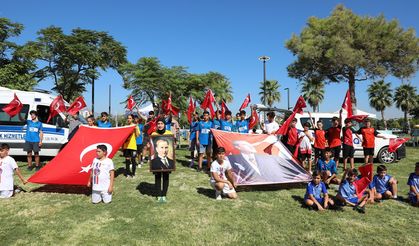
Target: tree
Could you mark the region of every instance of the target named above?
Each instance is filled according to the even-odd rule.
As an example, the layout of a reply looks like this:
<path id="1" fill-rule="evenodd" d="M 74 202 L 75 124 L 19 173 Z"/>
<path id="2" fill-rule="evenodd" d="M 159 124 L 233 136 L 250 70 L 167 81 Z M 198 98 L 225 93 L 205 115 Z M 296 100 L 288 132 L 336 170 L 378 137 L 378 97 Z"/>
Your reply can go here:
<path id="1" fill-rule="evenodd" d="M 408 119 L 408 112 L 419 105 L 417 105 L 417 100 L 416 87 L 409 84 L 403 84 L 396 88 L 394 96 L 394 100 L 396 104 L 397 107 L 401 109 L 404 113 L 405 130 L 409 133 L 410 133 L 410 125 Z"/>
<path id="2" fill-rule="evenodd" d="M 419 119 L 419 94 L 417 94 L 416 97 L 416 107 L 412 108 L 412 110 L 408 113 L 413 116 L 414 119 Z"/>
<path id="3" fill-rule="evenodd" d="M 387 129 L 387 123 L 384 117 L 384 110 L 388 107 L 392 105 L 392 90 L 390 87 L 390 83 L 385 83 L 384 80 L 380 80 L 375 82 L 371 84 L 367 90 L 368 92 L 369 98 L 369 102 L 370 106 L 374 108 L 376 111 L 380 111 L 381 113 L 382 119 L 384 126 L 385 129 Z"/>
<path id="4" fill-rule="evenodd" d="M 101 32 L 77 28 L 72 30 L 71 34 L 67 35 L 63 33 L 62 28 L 52 26 L 39 31 L 37 41 L 29 44 L 40 49 L 39 61 L 45 66 L 38 71 L 43 74 L 43 78 L 53 77 L 54 85 L 53 89 L 63 96 L 64 99 L 68 101 L 72 100 L 86 90 L 86 85 L 91 83 L 93 85 L 95 80 L 100 76 L 99 69 L 104 70 L 108 68 L 117 69 L 121 64 L 126 63 L 126 49 L 110 35 L 105 32 Z"/>
<path id="5" fill-rule="evenodd" d="M 319 110 L 319 104 L 323 101 L 324 97 L 324 84 L 322 81 L 315 79 L 311 79 L 307 81 L 303 81 L 301 91 L 303 97 L 313 109 L 313 112 L 318 112 Z"/>
<path id="6" fill-rule="evenodd" d="M 264 81 L 260 82 L 260 86 L 259 88 L 261 91 L 259 93 L 262 102 L 266 102 L 266 103 L 270 108 L 275 102 L 279 102 L 281 98 L 281 95 L 279 91 L 280 84 L 275 80 L 266 80 L 264 86 Z"/>
<path id="7" fill-rule="evenodd" d="M 392 75 L 399 78 L 407 78 L 418 70 L 419 59 L 419 40 L 416 36 L 414 29 L 403 30 L 397 20 L 387 21 L 383 15 L 377 17 L 359 16 L 339 4 L 328 18 L 309 17 L 307 25 L 299 35 L 294 35 L 286 42 L 286 46 L 297 59 L 287 67 L 289 76 L 305 82 L 314 79 L 318 79 L 327 83 L 347 82 L 350 90 L 353 107 L 356 108 L 355 83 L 359 81 Z"/>
<path id="8" fill-rule="evenodd" d="M 19 36 L 23 29 L 23 25 L 18 23 L 13 22 L 6 18 L 0 18 L 0 86 L 2 86 L 13 89 L 26 90 L 31 90 L 38 81 L 36 80 L 37 76 L 36 69 L 37 67 L 35 62 L 37 54 L 37 50 L 30 46 L 26 45 L 18 45 L 8 39 Z"/>

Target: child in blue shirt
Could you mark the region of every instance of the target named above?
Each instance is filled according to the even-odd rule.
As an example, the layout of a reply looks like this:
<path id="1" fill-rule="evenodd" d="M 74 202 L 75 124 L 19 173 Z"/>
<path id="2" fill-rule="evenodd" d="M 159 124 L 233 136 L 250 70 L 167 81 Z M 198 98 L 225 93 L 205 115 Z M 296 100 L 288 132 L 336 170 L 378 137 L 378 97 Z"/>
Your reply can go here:
<path id="1" fill-rule="evenodd" d="M 319 159 L 317 164 L 317 168 L 320 172 L 322 177 L 322 181 L 327 185 L 332 184 L 330 183 L 339 185 L 340 181 L 337 177 L 337 173 L 336 162 L 332 159 L 331 158 L 331 149 L 327 148 L 324 153 L 324 154 L 323 158 Z"/>
<path id="2" fill-rule="evenodd" d="M 34 153 L 36 170 L 37 172 L 40 168 L 40 160 L 39 153 L 42 146 L 43 134 L 43 127 L 42 123 L 38 119 L 38 112 L 34 110 L 31 110 L 30 113 L 31 120 L 27 120 L 26 125 L 26 130 L 24 150 L 27 153 L 28 169 L 30 172 L 33 168 L 32 163 L 32 152 Z"/>
<path id="3" fill-rule="evenodd" d="M 354 207 L 354 210 L 356 210 L 361 213 L 365 213 L 365 206 L 367 202 L 369 195 L 368 193 L 364 194 L 359 200 L 358 198 L 355 185 L 354 186 L 354 181 L 356 180 L 358 173 L 356 169 L 347 169 L 344 173 L 342 178 L 342 182 L 340 185 L 337 196 L 335 197 L 344 205 L 349 205 Z"/>
<path id="4" fill-rule="evenodd" d="M 191 162 L 189 166 L 189 167 L 193 167 L 194 165 L 195 151 L 197 147 L 196 144 L 196 131 L 198 130 L 199 118 L 197 113 L 195 112 L 193 115 L 191 125 L 190 123 L 189 140 L 189 150 L 191 154 Z"/>
<path id="5" fill-rule="evenodd" d="M 419 207 L 419 162 L 416 162 L 415 171 L 409 175 L 409 178 L 407 183 L 409 186 L 410 190 L 409 195 L 409 199 L 412 205 Z"/>
<path id="6" fill-rule="evenodd" d="M 397 199 L 397 180 L 393 177 L 387 174 L 387 170 L 386 166 L 380 164 L 377 168 L 377 173 L 373 178 L 369 186 L 370 190 L 370 202 L 379 201 L 382 199 L 387 199 L 392 198 Z"/>
<path id="7" fill-rule="evenodd" d="M 222 119 L 221 122 L 221 130 L 224 131 L 231 132 L 235 131 L 234 125 L 232 121 L 232 115 L 231 111 L 226 111 L 225 114 L 225 119 Z"/>
<path id="8" fill-rule="evenodd" d="M 137 125 L 138 131 L 139 129 L 139 134 L 136 138 L 137 152 L 138 164 L 139 162 L 138 167 L 141 168 L 144 163 L 143 156 L 143 151 L 144 147 L 143 142 L 143 134 L 144 128 L 143 119 L 137 115 L 135 115 L 134 118 Z"/>
<path id="9" fill-rule="evenodd" d="M 305 204 L 310 207 L 315 207 L 320 211 L 327 209 L 330 206 L 328 205 L 333 206 L 334 204 L 333 200 L 329 198 L 328 192 L 324 183 L 322 182 L 321 181 L 321 176 L 320 174 L 317 170 L 313 172 L 312 177 L 313 178 L 311 182 L 307 184 L 306 193 L 304 199 L 305 200 Z M 323 198 L 322 196 L 323 193 Z"/>
<path id="10" fill-rule="evenodd" d="M 102 112 L 101 115 L 101 119 L 97 121 L 97 126 L 100 128 L 108 128 L 112 127 L 112 125 L 108 118 L 108 113 L 106 112 Z"/>
<path id="11" fill-rule="evenodd" d="M 209 113 L 210 112 L 206 111 L 203 114 L 203 120 L 198 123 L 198 127 L 196 133 L 196 142 L 199 147 L 198 171 L 202 171 L 202 165 L 204 153 L 206 152 L 208 169 L 211 163 L 211 151 L 212 147 L 211 142 L 211 133 L 210 129 L 213 128 L 213 124 L 210 120 L 209 117 Z"/>
<path id="12" fill-rule="evenodd" d="M 245 110 L 241 110 L 240 113 L 240 120 L 236 121 L 236 128 L 239 133 L 244 133 L 248 134 L 249 132 L 249 121 L 250 120 L 246 119 L 245 120 L 246 112 Z"/>

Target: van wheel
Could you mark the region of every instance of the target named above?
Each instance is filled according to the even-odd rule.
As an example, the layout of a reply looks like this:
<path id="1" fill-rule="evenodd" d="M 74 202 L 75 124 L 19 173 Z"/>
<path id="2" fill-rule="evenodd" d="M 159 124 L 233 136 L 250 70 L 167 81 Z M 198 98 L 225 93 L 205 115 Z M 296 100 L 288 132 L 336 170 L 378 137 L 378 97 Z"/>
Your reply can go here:
<path id="1" fill-rule="evenodd" d="M 383 164 L 395 163 L 393 162 L 395 162 L 397 158 L 396 157 L 396 153 L 388 151 L 388 147 L 383 147 L 379 152 L 377 156 L 379 162 Z"/>

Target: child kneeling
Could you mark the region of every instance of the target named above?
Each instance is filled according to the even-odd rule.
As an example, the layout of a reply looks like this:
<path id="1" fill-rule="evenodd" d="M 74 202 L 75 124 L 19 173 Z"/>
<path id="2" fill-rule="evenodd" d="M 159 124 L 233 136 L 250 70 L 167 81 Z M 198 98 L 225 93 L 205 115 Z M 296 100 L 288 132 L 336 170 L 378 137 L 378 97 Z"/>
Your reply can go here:
<path id="1" fill-rule="evenodd" d="M 363 196 L 359 199 L 358 199 L 356 187 L 355 187 L 354 183 L 357 178 L 358 173 L 356 169 L 349 169 L 344 172 L 341 185 L 340 185 L 338 193 L 336 197 L 343 205 L 349 205 L 354 207 L 354 210 L 356 210 L 361 213 L 365 213 L 365 206 L 368 199 L 369 195 L 368 193 L 363 194 Z"/>
<path id="2" fill-rule="evenodd" d="M 305 204 L 310 207 L 316 207 L 320 211 L 327 209 L 330 206 L 328 205 L 333 206 L 334 204 L 333 200 L 329 198 L 328 192 L 325 185 L 321 180 L 321 178 L 320 174 L 317 170 L 313 172 L 312 176 L 313 180 L 309 183 L 308 183 L 305 196 Z M 323 193 L 323 198 L 322 196 Z"/>
<path id="3" fill-rule="evenodd" d="M 225 157 L 225 150 L 222 146 L 217 149 L 217 160 L 212 162 L 210 170 L 211 174 L 210 185 L 216 190 L 215 195 L 217 200 L 221 200 L 223 195 L 229 198 L 233 199 L 237 199 L 237 194 L 235 190 L 236 185 L 233 178 L 232 171 L 232 167 L 229 161 Z"/>
<path id="4" fill-rule="evenodd" d="M 410 189 L 409 195 L 409 199 L 412 205 L 417 206 L 419 207 L 419 162 L 416 162 L 415 171 L 409 175 L 408 183 L 407 183 Z"/>
<path id="5" fill-rule="evenodd" d="M 9 145 L 4 143 L 0 145 L 0 198 L 9 198 L 13 196 L 14 190 L 14 180 L 13 175 L 15 172 L 24 185 L 27 182 L 21 174 L 16 162 L 13 158 L 9 156 Z"/>
<path id="6" fill-rule="evenodd" d="M 393 177 L 387 174 L 387 170 L 386 166 L 380 164 L 377 168 L 377 174 L 374 176 L 372 181 L 369 186 L 371 194 L 370 195 L 370 202 L 379 201 L 382 199 L 397 198 L 397 180 Z"/>
<path id="7" fill-rule="evenodd" d="M 114 179 L 114 165 L 112 160 L 107 157 L 107 147 L 104 145 L 98 145 L 96 152 L 96 157 L 93 161 L 91 168 L 92 168 L 91 175 L 87 185 L 88 187 L 92 187 L 92 203 L 96 204 L 102 201 L 105 203 L 110 203 L 112 200 L 113 187 Z"/>

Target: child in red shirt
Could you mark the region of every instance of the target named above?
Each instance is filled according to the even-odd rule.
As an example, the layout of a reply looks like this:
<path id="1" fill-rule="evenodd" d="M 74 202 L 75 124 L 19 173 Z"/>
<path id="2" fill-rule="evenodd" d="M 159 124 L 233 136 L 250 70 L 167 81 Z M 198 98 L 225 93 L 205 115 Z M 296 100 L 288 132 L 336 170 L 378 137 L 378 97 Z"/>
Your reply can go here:
<path id="1" fill-rule="evenodd" d="M 314 127 L 314 122 L 312 117 L 311 116 L 310 111 L 309 113 L 310 119 L 314 128 L 314 139 L 315 137 L 314 144 L 314 155 L 315 153 L 314 160 L 314 164 L 317 165 L 317 161 L 322 158 L 324 157 L 327 142 L 326 137 L 326 132 L 323 128 L 323 123 L 321 120 L 317 121 L 317 125 L 315 126 Z"/>
<path id="2" fill-rule="evenodd" d="M 356 132 L 352 129 L 352 123 L 350 119 L 345 119 L 345 127 L 342 128 L 343 149 L 343 166 L 344 170 L 346 170 L 346 166 L 348 158 L 349 158 L 351 167 L 351 169 L 354 169 L 354 152 L 355 152 L 353 144 L 353 136 L 352 134 Z"/>
<path id="3" fill-rule="evenodd" d="M 373 159 L 375 144 L 375 139 L 376 137 L 386 139 L 386 137 L 379 135 L 378 131 L 375 128 L 371 127 L 371 123 L 370 119 L 366 118 L 364 122 L 365 122 L 365 126 L 359 129 L 357 133 L 362 135 L 362 145 L 363 147 L 365 164 L 372 163 L 373 163 Z M 359 138 L 359 135 L 356 136 Z"/>
<path id="4" fill-rule="evenodd" d="M 286 146 L 291 153 L 293 155 L 296 149 L 296 147 L 298 140 L 298 132 L 296 128 L 297 119 L 294 118 L 291 123 L 289 128 L 288 129 L 286 134 L 287 138 Z"/>
<path id="5" fill-rule="evenodd" d="M 338 117 L 333 117 L 332 120 L 332 127 L 330 127 L 327 131 L 327 137 L 330 150 L 331 149 L 333 157 L 337 167 L 339 166 L 339 160 L 341 149 L 341 143 L 342 145 L 341 138 L 341 133 L 342 123 L 341 118 L 342 110 L 341 110 L 339 115 L 339 119 Z"/>

